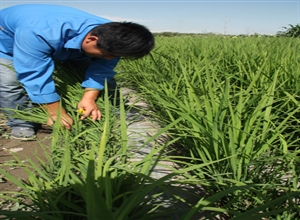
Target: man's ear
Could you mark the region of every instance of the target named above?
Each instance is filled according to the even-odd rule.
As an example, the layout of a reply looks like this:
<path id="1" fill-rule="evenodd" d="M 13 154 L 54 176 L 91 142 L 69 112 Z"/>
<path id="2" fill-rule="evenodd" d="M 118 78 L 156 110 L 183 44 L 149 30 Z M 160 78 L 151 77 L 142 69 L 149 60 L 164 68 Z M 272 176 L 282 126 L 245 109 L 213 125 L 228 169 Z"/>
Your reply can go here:
<path id="1" fill-rule="evenodd" d="M 89 35 L 85 38 L 85 42 L 88 43 L 93 42 L 97 42 L 98 41 L 98 37 L 97 36 Z"/>

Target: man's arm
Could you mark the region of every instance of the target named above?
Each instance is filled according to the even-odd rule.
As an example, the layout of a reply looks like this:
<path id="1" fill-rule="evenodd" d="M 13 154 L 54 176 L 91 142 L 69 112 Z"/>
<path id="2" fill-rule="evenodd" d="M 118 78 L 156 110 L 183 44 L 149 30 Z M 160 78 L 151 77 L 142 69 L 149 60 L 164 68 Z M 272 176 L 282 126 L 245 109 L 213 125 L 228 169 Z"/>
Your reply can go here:
<path id="1" fill-rule="evenodd" d="M 13 51 L 13 57 L 14 67 L 17 73 L 18 80 L 22 83 L 30 98 L 33 102 L 39 104 L 48 103 L 52 103 L 61 99 L 55 90 L 55 86 L 54 82 L 52 78 L 52 74 L 54 70 L 54 63 L 51 56 L 54 50 L 51 46 L 43 37 L 39 35 L 38 30 L 30 29 L 24 27 L 16 30 L 15 35 L 15 41 Z"/>
<path id="2" fill-rule="evenodd" d="M 15 34 L 14 55 L 14 66 L 16 70 L 18 79 L 23 85 L 29 97 L 34 103 L 41 104 L 44 109 L 49 113 L 47 124 L 52 125 L 60 116 L 61 124 L 68 129 L 70 129 L 73 123 L 73 119 L 67 114 L 63 107 L 62 109 L 59 101 L 60 97 L 56 92 L 54 81 L 52 75 L 54 68 L 54 64 L 51 55 L 53 52 L 53 45 L 46 41 L 42 36 L 38 34 L 38 30 L 25 28 L 18 29 Z"/>
<path id="3" fill-rule="evenodd" d="M 101 113 L 96 103 L 96 101 L 100 93 L 104 88 L 105 84 L 105 80 L 108 81 L 117 73 L 113 70 L 117 64 L 120 58 L 116 58 L 112 60 L 108 60 L 101 58 L 103 59 L 93 59 L 93 60 L 85 75 L 85 80 L 82 84 L 83 87 L 85 87 L 84 94 L 81 100 L 78 104 L 78 109 L 82 109 L 84 111 L 84 115 L 80 118 L 83 119 L 89 116 L 94 120 L 98 120 L 101 119 Z"/>
<path id="4" fill-rule="evenodd" d="M 92 58 L 92 61 L 87 71 L 86 72 L 84 82 L 82 83 L 82 87 L 87 88 L 91 88 L 101 90 L 103 90 L 105 85 L 105 80 L 108 82 L 110 79 L 114 77 L 116 73 L 114 69 L 119 61 L 120 59 L 121 58 L 116 58 L 112 60 L 107 60 L 103 58 Z"/>

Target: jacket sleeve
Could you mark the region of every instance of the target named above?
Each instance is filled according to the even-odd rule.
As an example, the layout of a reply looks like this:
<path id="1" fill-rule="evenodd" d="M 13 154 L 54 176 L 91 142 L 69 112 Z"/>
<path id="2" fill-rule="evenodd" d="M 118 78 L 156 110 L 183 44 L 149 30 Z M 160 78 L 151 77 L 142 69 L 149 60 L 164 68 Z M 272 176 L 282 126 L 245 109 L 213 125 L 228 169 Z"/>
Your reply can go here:
<path id="1" fill-rule="evenodd" d="M 105 83 L 106 78 L 107 82 L 112 78 L 113 78 L 116 73 L 114 69 L 117 64 L 120 58 L 116 58 L 112 60 L 101 59 L 97 58 L 98 59 L 92 59 L 92 62 L 87 71 L 86 70 L 85 79 L 83 83 L 82 82 L 82 87 L 89 88 L 93 88 L 101 90 L 103 90 Z"/>
<path id="2" fill-rule="evenodd" d="M 54 81 L 52 75 L 54 68 L 54 63 L 51 56 L 54 50 L 52 45 L 40 34 L 38 30 L 30 28 L 23 27 L 16 30 L 15 35 L 15 41 L 13 50 L 14 66 L 17 73 L 17 78 L 23 85 L 28 94 L 30 99 L 35 103 L 49 103 L 57 101 L 60 99 L 59 95 L 56 93 Z"/>

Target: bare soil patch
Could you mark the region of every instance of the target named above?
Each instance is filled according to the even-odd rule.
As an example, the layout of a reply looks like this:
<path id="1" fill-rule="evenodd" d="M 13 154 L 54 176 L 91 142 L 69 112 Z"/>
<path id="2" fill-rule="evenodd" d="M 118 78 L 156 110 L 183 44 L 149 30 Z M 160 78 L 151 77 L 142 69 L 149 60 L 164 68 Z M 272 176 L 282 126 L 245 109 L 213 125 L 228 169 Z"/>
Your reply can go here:
<path id="1" fill-rule="evenodd" d="M 22 141 L 14 139 L 9 137 L 10 129 L 1 123 L 0 144 L 0 167 L 14 176 L 23 179 L 27 179 L 27 175 L 21 167 L 15 167 L 11 165 L 13 161 L 15 161 L 14 155 L 21 159 L 24 163 L 29 160 L 37 162 L 36 156 L 42 159 L 46 158 L 45 157 L 44 151 L 41 147 L 41 145 L 45 147 L 50 149 L 51 143 L 52 129 L 47 126 L 42 126 L 38 131 L 36 140 L 28 141 Z M 19 191 L 18 187 L 12 183 L 8 181 L 2 176 L 0 174 L 0 192 L 11 191 Z"/>

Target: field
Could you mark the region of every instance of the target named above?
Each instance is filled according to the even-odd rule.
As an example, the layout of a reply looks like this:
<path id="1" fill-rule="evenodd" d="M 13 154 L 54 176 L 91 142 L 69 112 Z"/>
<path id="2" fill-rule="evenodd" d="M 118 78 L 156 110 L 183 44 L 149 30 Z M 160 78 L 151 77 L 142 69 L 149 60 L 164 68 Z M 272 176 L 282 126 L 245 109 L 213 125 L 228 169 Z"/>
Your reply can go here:
<path id="1" fill-rule="evenodd" d="M 3 177 L 23 189 L 17 193 L 2 192 L 2 197 L 14 204 L 18 204 L 14 210 L 3 210 L 1 214 L 19 219 L 29 219 L 29 216 L 44 219 L 100 219 L 150 219 L 172 219 L 172 211 L 162 203 L 161 196 L 168 192 L 171 206 L 179 202 L 185 203 L 188 208 L 182 211 L 179 220 L 197 219 L 197 215 L 209 211 L 208 219 L 222 218 L 227 219 L 299 219 L 299 128 L 300 50 L 299 39 L 276 37 L 241 37 L 193 35 L 168 37 L 156 36 L 156 48 L 149 56 L 136 61 L 122 60 L 117 67 L 119 86 L 125 86 L 135 90 L 141 99 L 148 103 L 150 109 L 142 113 L 160 125 L 161 129 L 145 143 L 154 141 L 164 133 L 168 137 L 164 143 L 158 142 L 142 160 L 136 160 L 127 138 L 126 109 L 121 105 L 119 117 L 112 113 L 115 106 L 109 102 L 107 95 L 98 101 L 104 116 L 100 122 L 84 121 L 78 120 L 78 114 L 73 110 L 81 95 L 80 84 L 74 79 L 66 79 L 63 70 L 56 70 L 57 87 L 64 98 L 64 104 L 76 120 L 74 127 L 70 132 L 62 129 L 58 123 L 53 126 L 53 133 L 50 146 L 45 151 L 45 158 L 24 164 L 16 158 L 11 166 L 22 167 L 28 176 L 28 180 L 24 182 L 1 169 Z M 162 162 L 176 163 L 176 167 L 166 167 L 172 172 L 159 179 L 152 178 L 153 167 Z M 43 124 L 47 116 L 37 107 L 30 113 L 15 112 L 20 117 L 25 117 Z M 179 188 L 186 187 L 193 196 L 197 198 L 194 202 L 187 201 L 180 192 L 169 190 L 175 186 Z M 200 188 L 205 190 L 206 194 L 197 192 Z M 68 86 L 63 85 L 63 81 L 70 81 Z"/>

